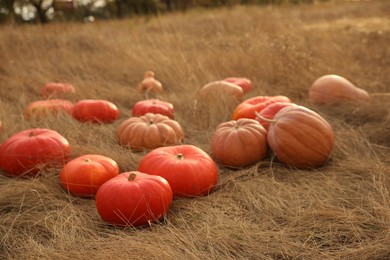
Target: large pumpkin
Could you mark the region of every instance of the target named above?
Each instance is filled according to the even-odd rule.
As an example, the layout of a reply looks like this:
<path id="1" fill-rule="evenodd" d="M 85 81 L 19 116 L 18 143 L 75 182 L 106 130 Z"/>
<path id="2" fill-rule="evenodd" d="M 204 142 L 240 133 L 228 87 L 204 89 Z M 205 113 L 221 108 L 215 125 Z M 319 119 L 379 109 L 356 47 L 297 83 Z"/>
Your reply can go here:
<path id="1" fill-rule="evenodd" d="M 158 147 L 179 144 L 181 143 L 184 137 L 183 130 L 178 122 L 164 115 L 148 113 L 139 117 L 131 117 L 121 123 L 117 129 L 117 136 L 120 144 L 129 147 L 134 150 L 153 149 Z"/>
<path id="2" fill-rule="evenodd" d="M 63 96 L 69 95 L 73 95 L 75 93 L 75 89 L 73 85 L 66 83 L 48 82 L 50 83 L 45 84 L 41 89 L 41 93 L 43 97 L 47 98 Z"/>
<path id="3" fill-rule="evenodd" d="M 47 100 L 40 100 L 34 101 L 27 105 L 27 106 L 24 111 L 24 117 L 27 119 L 33 119 L 31 118 L 41 119 L 49 115 L 56 115 L 62 112 L 71 115 L 74 105 L 71 101 L 59 99 L 51 99 Z"/>
<path id="4" fill-rule="evenodd" d="M 345 78 L 337 75 L 325 75 L 314 81 L 309 90 L 309 101 L 316 104 L 331 104 L 347 102 L 368 102 L 372 99 L 366 90 L 357 87 L 351 82 Z"/>
<path id="5" fill-rule="evenodd" d="M 174 109 L 173 104 L 172 104 L 168 102 L 157 99 L 148 99 L 150 100 L 145 100 L 139 101 L 135 103 L 132 109 L 132 116 L 141 116 L 147 113 L 161 114 L 170 117 L 168 118 L 173 118 L 174 116 Z"/>
<path id="6" fill-rule="evenodd" d="M 116 105 L 109 101 L 97 99 L 98 100 L 90 99 L 85 99 L 79 101 L 74 105 L 72 114 L 75 119 L 82 122 L 103 123 L 111 123 L 116 120 L 119 116 L 120 112 Z"/>
<path id="7" fill-rule="evenodd" d="M 248 99 L 239 104 L 234 110 L 232 116 L 232 120 L 237 120 L 241 118 L 246 118 L 255 119 L 256 117 L 255 112 L 259 112 L 266 107 L 271 104 L 277 102 L 291 102 L 291 101 L 288 97 L 279 95 L 277 96 L 256 96 Z"/>
<path id="8" fill-rule="evenodd" d="M 175 197 L 194 197 L 207 195 L 213 191 L 218 181 L 218 170 L 212 158 L 205 152 L 196 146 L 190 145 L 178 145 L 176 146 L 161 147 L 153 150 L 143 157 L 140 163 L 138 170 L 142 172 L 163 177 L 169 182 Z"/>
<path id="9" fill-rule="evenodd" d="M 228 167 L 241 167 L 249 165 L 265 157 L 267 153 L 267 132 L 259 122 L 253 119 L 244 118 L 237 120 L 233 120 L 219 124 L 212 137 L 211 142 L 212 153 L 221 164 Z"/>
<path id="10" fill-rule="evenodd" d="M 290 106 L 282 109 L 277 113 L 271 122 L 268 133 L 267 140 L 270 147 L 279 161 L 296 168 L 316 168 L 325 164 L 329 158 L 333 150 L 334 144 L 334 132 L 330 124 L 321 116 L 317 113 L 303 106 Z"/>
<path id="11" fill-rule="evenodd" d="M 97 210 L 102 220 L 111 224 L 121 226 L 143 226 L 162 219 L 167 213 L 172 202 L 173 196 L 172 190 L 168 182 L 162 177 L 143 173 L 136 171 L 122 173 L 104 183 L 99 189 L 96 195 L 95 200 Z"/>
<path id="12" fill-rule="evenodd" d="M 60 178 L 62 186 L 65 190 L 72 194 L 83 197 L 90 197 L 95 196 L 98 189 L 105 182 L 119 174 L 119 166 L 114 160 L 105 156 L 94 154 L 86 154 L 78 157 L 66 163 L 60 173 Z"/>
<path id="13" fill-rule="evenodd" d="M 243 91 L 244 94 L 251 91 L 252 89 L 252 83 L 250 79 L 243 77 L 229 77 L 222 80 L 228 82 L 229 82 L 237 85 L 241 87 Z"/>
<path id="14" fill-rule="evenodd" d="M 7 174 L 13 176 L 25 175 L 34 176 L 39 173 L 43 169 L 52 166 L 54 167 L 61 166 L 69 160 L 70 156 L 70 146 L 68 141 L 64 137 L 54 130 L 43 128 L 35 128 L 22 131 L 15 134 L 10 137 L 3 142 L 0 147 L 0 168 Z"/>

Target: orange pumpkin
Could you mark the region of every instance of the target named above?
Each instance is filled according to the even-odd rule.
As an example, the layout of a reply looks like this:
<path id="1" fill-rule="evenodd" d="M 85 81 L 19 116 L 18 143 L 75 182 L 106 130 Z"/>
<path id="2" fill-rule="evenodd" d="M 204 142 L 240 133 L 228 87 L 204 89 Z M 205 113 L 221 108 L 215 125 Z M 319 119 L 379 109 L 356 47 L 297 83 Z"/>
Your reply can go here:
<path id="1" fill-rule="evenodd" d="M 159 93 L 163 92 L 163 87 L 162 83 L 155 79 L 155 73 L 152 71 L 146 71 L 144 75 L 144 79 L 142 81 L 138 86 L 138 91 L 142 93 L 146 93 L 146 94 L 150 92 Z"/>
<path id="2" fill-rule="evenodd" d="M 279 161 L 295 168 L 316 168 L 322 166 L 329 158 L 334 147 L 334 133 L 330 124 L 322 117 L 317 113 L 303 106 L 289 106 L 280 110 L 275 116 L 273 120 L 266 119 L 257 114 L 262 120 L 269 121 L 271 124 L 268 131 L 267 140 L 270 147 Z"/>
<path id="3" fill-rule="evenodd" d="M 117 136 L 120 144 L 127 146 L 134 150 L 153 149 L 158 147 L 179 144 L 183 141 L 184 135 L 182 128 L 178 122 L 166 116 L 159 114 L 148 113 L 139 117 L 131 117 L 120 124 L 117 130 Z"/>
<path id="4" fill-rule="evenodd" d="M 35 118 L 37 119 L 41 119 L 49 115 L 50 114 L 55 115 L 60 113 L 63 112 L 71 115 L 73 110 L 74 105 L 71 101 L 59 99 L 50 99 L 48 100 L 40 100 L 34 101 L 29 104 L 28 104 L 24 110 L 24 117 L 27 119 Z"/>
<path id="5" fill-rule="evenodd" d="M 219 162 L 228 167 L 241 167 L 249 165 L 265 157 L 267 153 L 267 133 L 263 126 L 257 121 L 253 119 L 242 118 L 238 120 L 233 120 L 219 124 L 212 137 L 211 146 L 213 154 Z"/>
<path id="6" fill-rule="evenodd" d="M 233 83 L 220 80 L 222 81 L 214 81 L 209 83 L 205 85 L 199 90 L 199 94 L 202 99 L 208 99 L 213 101 L 213 102 L 217 99 L 223 98 L 224 97 L 231 98 L 239 100 L 241 100 L 243 95 L 243 89 L 239 86 Z"/>
<path id="7" fill-rule="evenodd" d="M 65 83 L 55 82 L 50 82 L 46 84 L 41 88 L 41 93 L 43 97 L 48 98 L 61 96 L 72 95 L 75 93 L 75 89 L 73 85 Z"/>
<path id="8" fill-rule="evenodd" d="M 229 77 L 222 80 L 228 82 L 233 83 L 241 87 L 244 93 L 244 94 L 251 91 L 252 89 L 252 83 L 250 79 L 243 77 Z"/>
<path id="9" fill-rule="evenodd" d="M 371 98 L 367 91 L 357 87 L 347 79 L 337 75 L 326 75 L 321 77 L 314 81 L 309 90 L 309 101 L 315 104 L 330 104 L 348 102 L 370 102 Z"/>

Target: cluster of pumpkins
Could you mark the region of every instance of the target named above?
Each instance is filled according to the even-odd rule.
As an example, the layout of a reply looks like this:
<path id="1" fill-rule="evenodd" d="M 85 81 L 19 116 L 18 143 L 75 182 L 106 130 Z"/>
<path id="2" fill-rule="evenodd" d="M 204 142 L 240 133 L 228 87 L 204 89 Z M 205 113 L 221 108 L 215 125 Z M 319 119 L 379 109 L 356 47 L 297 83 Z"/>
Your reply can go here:
<path id="1" fill-rule="evenodd" d="M 317 113 L 305 107 L 293 103 L 287 96 L 257 96 L 242 101 L 233 112 L 231 121 L 219 123 L 210 140 L 213 159 L 208 153 L 193 145 L 182 143 L 184 135 L 182 127 L 173 117 L 174 108 L 171 103 L 155 99 L 148 99 L 137 102 L 132 109 L 132 117 L 125 120 L 119 125 L 116 132 L 118 143 L 135 151 L 149 151 L 141 160 L 137 170 L 121 173 L 118 165 L 113 159 L 97 154 L 87 154 L 74 158 L 70 158 L 71 147 L 67 139 L 54 130 L 43 128 L 28 129 L 11 136 L 0 145 L 0 168 L 7 176 L 35 176 L 51 167 L 60 168 L 60 181 L 64 190 L 76 196 L 85 197 L 94 197 L 97 211 L 104 222 L 120 226 L 142 226 L 161 219 L 167 214 L 173 199 L 181 197 L 188 198 L 209 195 L 215 188 L 218 181 L 218 168 L 216 162 L 222 166 L 234 168 L 240 168 L 253 164 L 267 156 L 270 148 L 279 161 L 294 168 L 306 169 L 317 168 L 325 164 L 332 152 L 334 145 L 334 133 L 330 124 Z M 70 114 L 76 119 L 83 122 L 110 123 L 117 119 L 119 115 L 118 107 L 106 100 L 80 100 L 74 105 L 71 101 L 49 98 L 62 93 L 70 94 L 75 92 L 73 85 L 58 83 L 49 83 L 42 88 L 42 95 L 48 99 L 34 102 L 26 107 L 24 114 L 26 118 L 45 116 L 48 112 L 55 113 L 62 111 Z M 326 75 L 315 81 L 309 91 L 309 100 L 318 104 L 352 101 L 370 101 L 369 94 L 338 75 Z M 209 83 L 199 90 L 200 96 L 209 97 L 214 93 L 241 98 L 244 93 L 251 91 L 252 87 L 251 81 L 246 78 L 229 78 Z M 154 78 L 154 72 L 146 72 L 144 80 L 138 85 L 138 90 L 147 96 L 149 92 L 163 92 L 162 84 Z"/>

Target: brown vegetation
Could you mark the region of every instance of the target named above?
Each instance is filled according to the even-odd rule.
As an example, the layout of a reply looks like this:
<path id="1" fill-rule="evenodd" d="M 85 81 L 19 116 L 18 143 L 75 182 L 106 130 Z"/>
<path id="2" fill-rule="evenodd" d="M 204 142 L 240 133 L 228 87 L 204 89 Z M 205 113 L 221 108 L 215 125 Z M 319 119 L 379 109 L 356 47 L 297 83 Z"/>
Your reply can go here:
<path id="1" fill-rule="evenodd" d="M 72 145 L 72 157 L 94 152 L 110 157 L 118 162 L 122 171 L 135 170 L 144 153 L 133 153 L 117 144 L 115 128 L 129 116 L 132 105 L 144 97 L 136 89 L 146 70 L 153 70 L 164 86 L 164 92 L 158 97 L 175 105 L 175 119 L 185 128 L 185 143 L 197 145 L 210 154 L 210 137 L 216 126 L 230 118 L 233 104 L 221 100 L 209 106 L 195 102 L 197 90 L 208 82 L 232 76 L 243 76 L 252 80 L 254 88 L 245 98 L 257 95 L 286 95 L 295 102 L 315 110 L 330 122 L 336 134 L 336 147 L 328 164 L 318 170 L 294 170 L 280 164 L 270 156 L 250 167 L 233 170 L 220 166 L 220 180 L 215 192 L 206 197 L 174 200 L 165 222 L 141 229 L 109 227 L 99 219 L 93 199 L 83 199 L 67 194 L 59 185 L 59 170 L 53 170 L 33 179 L 16 179 L 0 175 L 0 259 L 390 259 L 390 102 L 388 94 L 375 94 L 371 104 L 353 105 L 313 106 L 307 100 L 308 88 L 315 79 L 325 74 L 340 74 L 370 93 L 382 93 L 390 91 L 390 3 L 386 1 L 356 2 L 330 2 L 321 4 L 274 7 L 238 7 L 209 11 L 192 11 L 155 18 L 100 22 L 89 24 L 53 24 L 46 26 L 5 26 L 0 29 L 0 119 L 5 127 L 0 134 L 1 142 L 14 133 L 32 127 L 48 127 L 63 134 Z M 22 115 L 26 104 L 41 98 L 40 87 L 51 81 L 69 82 L 75 86 L 77 92 L 73 101 L 86 98 L 108 99 L 121 109 L 121 118 L 112 124 L 96 125 L 81 123 L 64 114 L 38 121 L 26 121 Z"/>

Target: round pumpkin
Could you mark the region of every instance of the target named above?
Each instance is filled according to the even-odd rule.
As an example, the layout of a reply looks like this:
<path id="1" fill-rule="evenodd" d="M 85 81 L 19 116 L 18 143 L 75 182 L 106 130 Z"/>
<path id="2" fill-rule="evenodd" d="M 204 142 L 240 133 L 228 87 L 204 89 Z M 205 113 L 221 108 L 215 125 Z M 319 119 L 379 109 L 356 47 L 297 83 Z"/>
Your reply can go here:
<path id="1" fill-rule="evenodd" d="M 174 118 L 174 108 L 172 104 L 168 102 L 162 101 L 158 99 L 148 99 L 150 100 L 145 100 L 139 101 L 135 103 L 132 109 L 132 116 L 141 116 L 147 113 L 161 114 L 169 117 L 170 118 Z"/>
<path id="2" fill-rule="evenodd" d="M 275 116 L 271 122 L 268 133 L 267 140 L 270 147 L 279 161 L 293 167 L 302 169 L 307 168 L 317 168 L 325 164 L 329 158 L 334 148 L 334 132 L 330 124 L 321 116 L 317 113 L 303 106 L 289 106 L 280 110 Z"/>
<path id="3" fill-rule="evenodd" d="M 116 105 L 109 101 L 105 100 L 95 99 L 97 100 L 91 99 L 85 99 L 79 101 L 74 105 L 72 115 L 75 119 L 81 122 L 104 123 L 112 123 L 118 118 L 120 114 L 119 110 Z"/>
<path id="4" fill-rule="evenodd" d="M 232 120 L 237 120 L 241 118 L 246 118 L 255 119 L 256 117 L 255 112 L 259 112 L 269 105 L 276 102 L 291 102 L 291 101 L 288 97 L 279 95 L 277 96 L 256 96 L 248 99 L 239 104 L 234 110 L 232 116 Z"/>
<path id="5" fill-rule="evenodd" d="M 296 106 L 296 104 L 288 102 L 276 102 L 269 105 L 257 113 L 264 118 L 271 119 L 273 119 L 276 113 L 278 112 L 285 107 L 290 106 Z M 256 116 L 255 120 L 257 121 L 268 131 L 270 123 L 268 122 L 270 121 L 265 121 Z"/>
<path id="6" fill-rule="evenodd" d="M 114 160 L 105 156 L 94 154 L 86 154 L 78 157 L 66 163 L 60 173 L 60 179 L 63 188 L 70 193 L 82 197 L 90 197 L 95 196 L 98 189 L 105 182 L 119 174 L 119 166 Z"/>
<path id="7" fill-rule="evenodd" d="M 207 100 L 213 102 L 216 100 L 223 98 L 235 99 L 236 100 L 241 100 L 243 95 L 243 89 L 239 86 L 230 82 L 229 82 L 221 80 L 220 81 L 216 81 L 210 82 L 202 87 L 199 91 L 199 95 L 203 100 Z"/>
<path id="8" fill-rule="evenodd" d="M 243 167 L 254 163 L 265 157 L 268 149 L 267 144 L 267 133 L 263 126 L 257 121 L 253 119 L 242 118 L 238 120 L 233 120 L 221 123 L 214 132 L 211 141 L 211 146 L 212 152 L 218 162 L 228 167 Z"/>
<path id="9" fill-rule="evenodd" d="M 213 191 L 218 181 L 218 170 L 215 163 L 209 155 L 198 147 L 191 145 L 178 145 L 176 146 L 171 146 L 156 148 L 144 156 L 141 161 L 138 170 L 145 173 L 160 176 L 167 180 L 171 187 L 174 195 L 174 197 L 194 197 L 207 195 Z"/>
<path id="10" fill-rule="evenodd" d="M 144 75 L 144 78 L 138 86 L 137 88 L 139 92 L 148 94 L 150 92 L 156 93 L 160 93 L 163 92 L 163 86 L 161 82 L 155 79 L 155 73 L 152 71 L 146 71 Z"/>
<path id="11" fill-rule="evenodd" d="M 142 226 L 150 224 L 163 218 L 167 213 L 171 205 L 173 197 L 172 190 L 167 180 L 159 176 L 151 175 L 136 171 L 132 171 L 120 174 L 104 183 L 99 189 L 96 195 L 95 200 L 97 211 L 103 221 L 118 226 Z"/>
<path id="12" fill-rule="evenodd" d="M 62 83 L 50 82 L 46 84 L 41 88 L 41 93 L 44 98 L 48 98 L 61 96 L 72 95 L 75 93 L 75 89 L 73 85 L 65 83 Z"/>
<path id="13" fill-rule="evenodd" d="M 13 176 L 19 176 L 23 175 L 30 176 L 35 176 L 42 170 L 48 167 L 56 167 L 61 166 L 69 160 L 70 156 L 70 146 L 67 139 L 54 130 L 43 128 L 33 128 L 16 133 L 3 142 L 0 147 L 0 168 L 7 174 Z"/>
<path id="14" fill-rule="evenodd" d="M 242 88 L 244 94 L 250 92 L 252 89 L 252 83 L 250 79 L 243 77 L 229 77 L 222 80 L 228 82 L 238 85 Z"/>
<path id="15" fill-rule="evenodd" d="M 370 102 L 371 98 L 367 91 L 356 86 L 351 82 L 345 78 L 337 75 L 324 75 L 313 82 L 309 90 L 309 101 L 315 104 L 331 104 L 347 102 Z"/>
<path id="16" fill-rule="evenodd" d="M 148 113 L 139 117 L 131 117 L 121 123 L 117 129 L 117 136 L 120 144 L 129 147 L 134 150 L 153 149 L 158 147 L 179 144 L 181 143 L 184 137 L 183 129 L 178 122 L 164 115 Z"/>
<path id="17" fill-rule="evenodd" d="M 59 99 L 50 99 L 48 100 L 40 100 L 34 101 L 27 105 L 27 106 L 24 111 L 24 117 L 27 119 L 37 118 L 41 119 L 49 115 L 56 115 L 62 112 L 71 115 L 74 105 L 71 101 Z"/>

